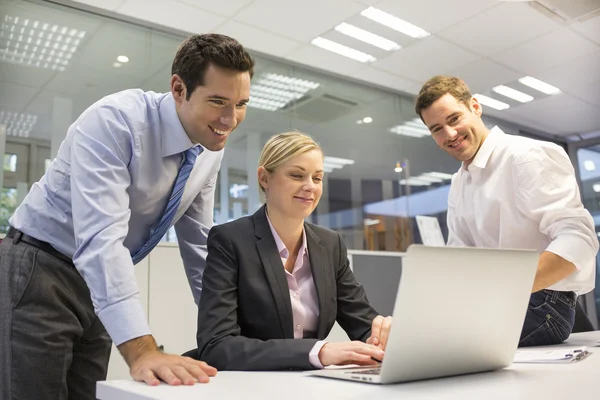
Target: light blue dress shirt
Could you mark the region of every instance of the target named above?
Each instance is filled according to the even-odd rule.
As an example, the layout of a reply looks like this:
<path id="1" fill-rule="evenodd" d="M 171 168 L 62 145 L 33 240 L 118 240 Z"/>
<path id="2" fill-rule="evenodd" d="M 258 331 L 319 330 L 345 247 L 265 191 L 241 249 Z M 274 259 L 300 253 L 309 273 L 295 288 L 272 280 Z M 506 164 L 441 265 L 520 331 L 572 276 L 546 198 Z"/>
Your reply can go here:
<path id="1" fill-rule="evenodd" d="M 45 175 L 36 183 L 9 221 L 12 226 L 37 239 L 49 243 L 57 250 L 73 259 L 74 264 L 88 285 L 95 310 L 116 345 L 140 336 L 151 334 L 140 300 L 131 257 L 147 240 L 153 227 L 158 224 L 170 196 L 185 151 L 194 145 L 185 132 L 177 116 L 173 95 L 142 91 L 135 89 L 109 95 L 91 106 L 70 126 L 66 137 Z M 188 180 L 178 209 L 173 220 L 185 269 L 197 304 L 199 299 L 207 249 L 206 241 L 213 219 L 215 185 L 224 151 L 213 152 L 203 148 Z"/>

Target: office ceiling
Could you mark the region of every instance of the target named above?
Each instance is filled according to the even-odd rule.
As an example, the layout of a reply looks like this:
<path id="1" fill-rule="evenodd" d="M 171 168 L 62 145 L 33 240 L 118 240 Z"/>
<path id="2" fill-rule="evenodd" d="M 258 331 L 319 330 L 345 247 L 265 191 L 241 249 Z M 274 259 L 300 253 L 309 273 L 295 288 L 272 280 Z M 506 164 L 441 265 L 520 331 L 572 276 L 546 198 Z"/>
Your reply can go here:
<path id="1" fill-rule="evenodd" d="M 387 0 L 235 0 L 220 1 L 205 0 L 78 0 L 76 2 L 183 31 L 198 33 L 211 31 L 232 35 L 253 50 L 409 94 L 416 94 L 424 81 L 435 74 L 451 74 L 463 77 L 475 92 L 489 93 L 495 85 L 514 84 L 519 77 L 530 75 L 562 89 L 562 94 L 519 105 L 511 103 L 512 108 L 499 112 L 488 108 L 489 114 L 540 131 L 562 136 L 600 131 L 600 14 L 587 13 L 587 20 L 580 22 L 574 18 L 566 22 L 559 21 L 533 7 L 526 1 L 476 0 L 429 0 L 409 1 Z M 402 49 L 390 52 L 377 51 L 373 46 L 348 38 L 342 43 L 377 56 L 377 61 L 367 65 L 316 47 L 309 42 L 319 36 L 344 40 L 333 28 L 342 22 L 359 23 L 360 13 L 370 5 L 417 25 L 433 34 L 419 41 L 372 22 L 372 30 L 402 44 Z M 557 7 L 558 12 L 571 17 L 581 10 L 600 9 L 600 0 L 540 0 L 544 5 Z"/>
<path id="2" fill-rule="evenodd" d="M 234 36 L 250 49 L 268 56 L 283 58 L 313 69 L 314 73 L 293 69 L 267 57 L 260 60 L 257 76 L 264 72 L 287 74 L 322 83 L 311 95 L 323 101 L 307 107 L 275 112 L 250 109 L 245 123 L 232 137 L 229 149 L 233 166 L 245 170 L 247 165 L 247 134 L 265 135 L 293 128 L 304 130 L 317 138 L 329 155 L 354 159 L 356 164 L 334 172 L 333 177 L 349 177 L 359 172 L 362 179 L 399 179 L 392 166 L 397 162 L 410 159 L 412 176 L 429 171 L 454 172 L 458 164 L 439 150 L 430 138 L 406 138 L 390 133 L 389 128 L 413 118 L 412 101 L 366 86 L 345 84 L 343 80 L 318 72 L 324 71 L 380 87 L 414 96 L 424 81 L 435 74 L 452 74 L 464 78 L 475 92 L 491 94 L 492 87 L 502 84 L 513 85 L 521 76 L 532 75 L 560 88 L 563 94 L 542 97 L 526 104 L 512 102 L 509 110 L 495 111 L 486 106 L 485 113 L 505 122 L 510 131 L 540 132 L 562 137 L 600 130 L 600 15 L 581 22 L 562 24 L 525 3 L 493 0 L 423 0 L 417 1 L 371 0 L 230 0 L 218 2 L 206 0 L 63 0 L 55 2 L 161 26 L 180 32 L 218 32 Z M 66 12 L 61 7 L 45 7 L 41 1 L 0 0 L 0 18 L 15 15 L 87 32 L 64 72 L 0 62 L 0 109 L 36 114 L 39 118 L 31 136 L 49 139 L 52 126 L 52 104 L 56 96 L 74 99 L 73 116 L 103 96 L 122 89 L 136 87 L 158 91 L 168 91 L 170 63 L 179 41 L 172 36 L 83 13 Z M 332 29 L 341 22 L 359 24 L 360 12 L 370 6 L 374 6 L 428 30 L 432 35 L 419 41 L 372 24 L 372 28 L 382 35 L 386 32 L 403 47 L 389 53 L 342 38 Z M 376 62 L 364 64 L 313 46 L 309 42 L 317 36 L 338 40 L 377 56 Z M 113 65 L 120 54 L 129 56 L 129 62 L 116 69 Z M 370 124 L 357 125 L 356 121 L 368 115 L 374 121 Z"/>

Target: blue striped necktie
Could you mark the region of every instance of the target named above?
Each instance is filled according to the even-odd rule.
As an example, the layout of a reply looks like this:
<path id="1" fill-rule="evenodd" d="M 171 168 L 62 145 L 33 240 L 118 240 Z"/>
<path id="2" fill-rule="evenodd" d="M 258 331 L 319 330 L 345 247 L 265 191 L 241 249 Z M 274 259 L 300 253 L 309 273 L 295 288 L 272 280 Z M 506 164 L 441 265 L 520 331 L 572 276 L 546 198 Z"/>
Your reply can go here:
<path id="1" fill-rule="evenodd" d="M 148 240 L 136 254 L 132 256 L 133 263 L 136 264 L 140 261 L 157 245 L 168 230 L 179 206 L 186 182 L 194 166 L 196 160 L 202 148 L 199 146 L 195 146 L 185 151 L 184 155 L 184 159 L 173 187 L 172 192 L 164 212 L 158 224 L 153 230 Z"/>

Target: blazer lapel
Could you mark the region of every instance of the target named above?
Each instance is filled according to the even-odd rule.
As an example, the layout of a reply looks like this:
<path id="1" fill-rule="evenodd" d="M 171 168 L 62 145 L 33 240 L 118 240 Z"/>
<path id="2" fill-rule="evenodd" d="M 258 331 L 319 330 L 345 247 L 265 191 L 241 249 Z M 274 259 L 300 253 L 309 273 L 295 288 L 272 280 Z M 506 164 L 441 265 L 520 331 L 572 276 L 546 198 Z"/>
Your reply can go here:
<path id="1" fill-rule="evenodd" d="M 312 274 L 316 289 L 319 303 L 319 321 L 317 334 L 319 338 L 325 338 L 331 311 L 330 304 L 327 300 L 326 294 L 331 292 L 331 287 L 332 283 L 328 277 L 327 273 L 328 265 L 328 254 L 327 250 L 321 243 L 317 235 L 309 228 L 307 224 L 303 224 L 306 232 L 307 244 Z"/>
<path id="2" fill-rule="evenodd" d="M 282 332 L 284 338 L 294 338 L 293 329 L 293 316 L 288 283 L 278 250 L 267 220 L 266 213 L 266 206 L 263 206 L 252 216 L 255 224 L 255 235 L 257 238 L 256 247 L 260 257 L 277 309 L 281 326 Z"/>

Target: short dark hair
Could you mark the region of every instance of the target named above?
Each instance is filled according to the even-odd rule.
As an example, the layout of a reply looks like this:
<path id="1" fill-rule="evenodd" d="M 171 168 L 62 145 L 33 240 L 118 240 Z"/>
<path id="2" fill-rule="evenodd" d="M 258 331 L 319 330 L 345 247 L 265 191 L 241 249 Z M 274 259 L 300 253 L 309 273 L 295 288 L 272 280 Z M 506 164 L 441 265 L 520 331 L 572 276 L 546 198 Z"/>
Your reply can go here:
<path id="1" fill-rule="evenodd" d="M 172 65 L 171 74 L 173 75 L 177 74 L 183 81 L 187 89 L 187 101 L 196 87 L 204 85 L 205 73 L 210 64 L 226 69 L 242 72 L 249 72 L 252 78 L 254 71 L 254 60 L 241 44 L 237 40 L 225 35 L 211 33 L 194 35 L 182 42 L 177 51 Z"/>
<path id="2" fill-rule="evenodd" d="M 422 111 L 430 107 L 433 103 L 446 94 L 450 94 L 469 109 L 472 96 L 470 89 L 462 79 L 455 77 L 438 75 L 428 80 L 422 87 L 416 99 L 415 112 L 422 118 Z"/>

